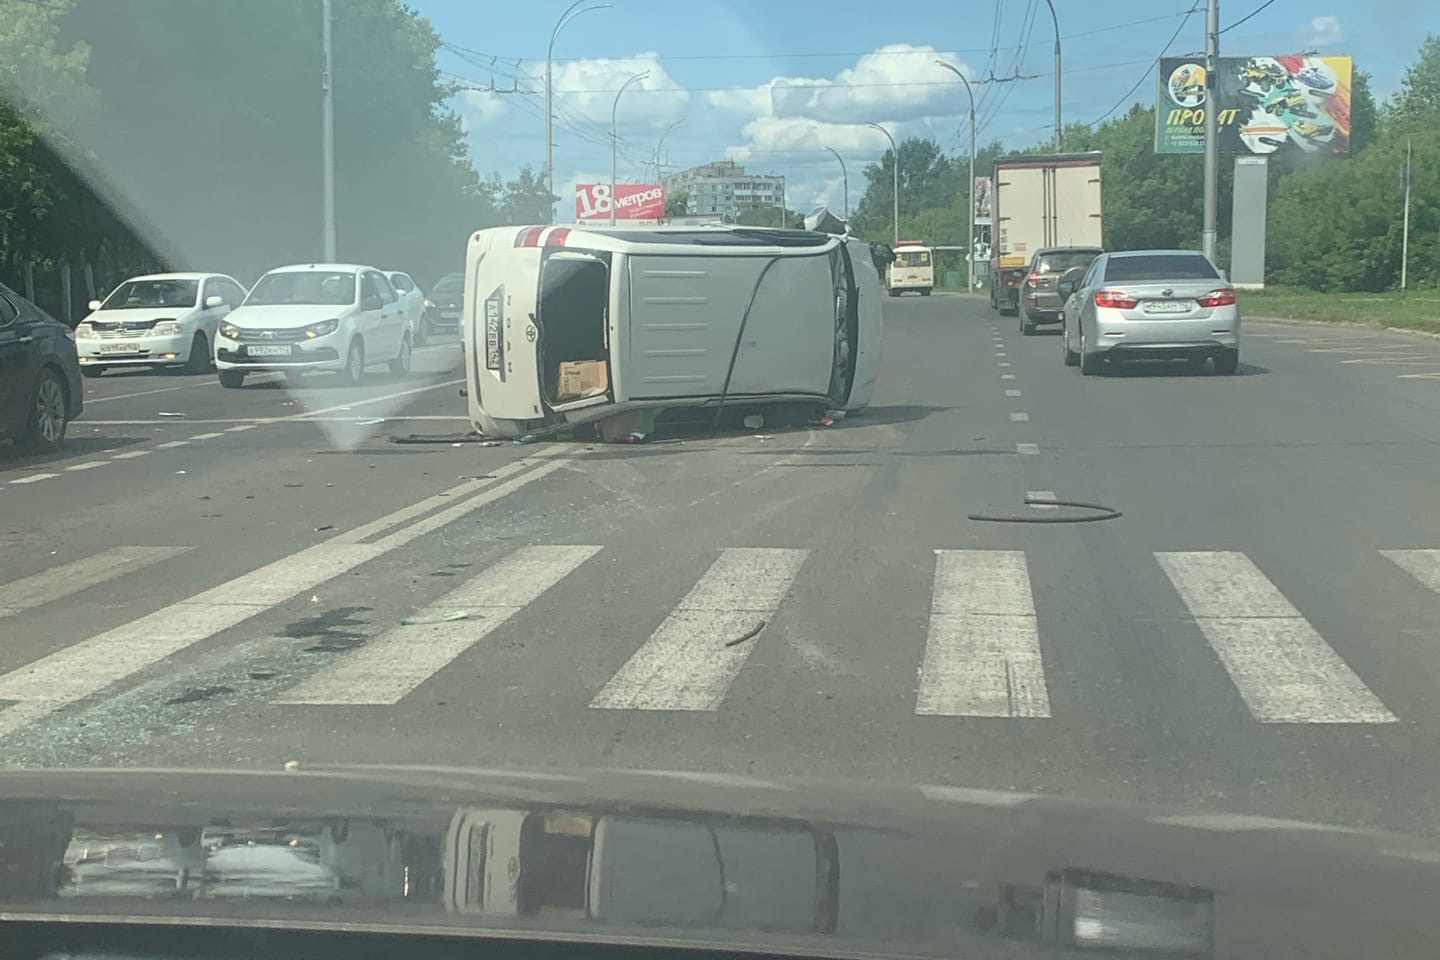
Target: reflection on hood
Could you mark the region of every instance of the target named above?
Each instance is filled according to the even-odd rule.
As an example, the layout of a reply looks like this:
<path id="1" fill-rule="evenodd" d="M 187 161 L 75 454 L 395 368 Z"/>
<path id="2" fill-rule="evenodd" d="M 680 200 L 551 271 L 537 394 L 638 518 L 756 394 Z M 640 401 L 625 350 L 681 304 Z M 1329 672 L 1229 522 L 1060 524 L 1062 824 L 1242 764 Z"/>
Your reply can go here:
<path id="1" fill-rule="evenodd" d="M 89 912 L 109 919 L 144 910 L 187 919 L 247 917 L 291 924 L 347 922 L 414 924 L 460 933 L 517 928 L 532 936 L 613 938 L 735 947 L 910 957 L 1123 955 L 1129 957 L 1432 956 L 1429 905 L 1440 886 L 1440 845 L 1398 836 L 1265 819 L 1094 808 L 1057 800 L 957 789 L 808 788 L 766 783 L 611 773 L 546 785 L 543 797 L 487 775 L 379 769 L 321 776 L 217 775 L 155 772 L 66 774 L 66 789 L 44 795 L 45 774 L 11 774 L 32 799 L 0 801 L 0 913 Z"/>

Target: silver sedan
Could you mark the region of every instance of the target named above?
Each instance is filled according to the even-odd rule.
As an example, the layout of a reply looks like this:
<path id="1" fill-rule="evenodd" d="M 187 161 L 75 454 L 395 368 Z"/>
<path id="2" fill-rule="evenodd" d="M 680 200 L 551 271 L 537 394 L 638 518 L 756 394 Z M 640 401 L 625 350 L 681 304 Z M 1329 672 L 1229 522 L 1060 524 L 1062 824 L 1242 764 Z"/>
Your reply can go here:
<path id="1" fill-rule="evenodd" d="M 1097 374 L 1106 362 L 1127 359 L 1184 359 L 1197 369 L 1212 359 L 1216 374 L 1230 375 L 1238 371 L 1240 318 L 1235 290 L 1203 252 L 1187 250 L 1150 250 L 1102 253 L 1080 277 L 1075 270 L 1066 274 L 1058 287 L 1065 300 L 1063 319 L 1063 353 L 1066 366 L 1079 366 L 1083 375 Z"/>

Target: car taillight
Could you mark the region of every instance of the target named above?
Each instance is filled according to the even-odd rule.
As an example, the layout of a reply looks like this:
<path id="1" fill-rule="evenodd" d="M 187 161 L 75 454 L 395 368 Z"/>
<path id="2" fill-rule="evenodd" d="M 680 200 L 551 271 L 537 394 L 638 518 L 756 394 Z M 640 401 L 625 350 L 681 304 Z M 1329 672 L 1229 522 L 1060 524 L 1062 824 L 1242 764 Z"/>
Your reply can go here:
<path id="1" fill-rule="evenodd" d="M 1038 272 L 1031 272 L 1026 279 L 1027 286 L 1034 288 L 1037 286 L 1040 275 Z"/>
<path id="2" fill-rule="evenodd" d="M 1101 289 L 1094 294 L 1094 302 L 1097 307 L 1102 307 L 1120 309 L 1134 309 L 1138 304 L 1138 300 L 1120 291 Z"/>
<path id="3" fill-rule="evenodd" d="M 1238 301 L 1235 290 L 1231 288 L 1218 288 L 1202 296 L 1196 298 L 1196 302 L 1203 307 L 1213 307 L 1233 305 Z"/>

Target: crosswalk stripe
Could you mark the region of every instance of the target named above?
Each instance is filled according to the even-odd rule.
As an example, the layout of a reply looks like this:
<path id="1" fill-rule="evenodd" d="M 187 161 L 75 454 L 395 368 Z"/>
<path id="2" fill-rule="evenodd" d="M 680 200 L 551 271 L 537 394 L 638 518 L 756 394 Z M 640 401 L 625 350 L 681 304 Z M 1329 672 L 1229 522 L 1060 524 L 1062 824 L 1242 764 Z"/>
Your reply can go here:
<path id="1" fill-rule="evenodd" d="M 649 638 L 599 692 L 589 706 L 598 709 L 716 711 L 759 639 L 753 638 L 734 644 L 763 625 L 778 607 L 809 553 L 805 549 L 727 548 Z"/>
<path id="2" fill-rule="evenodd" d="M 1415 550 L 1381 550 L 1381 554 L 1399 566 L 1430 590 L 1440 593 L 1440 550 L 1425 549 Z"/>
<path id="3" fill-rule="evenodd" d="M 334 667 L 307 679 L 273 702 L 280 704 L 332 705 L 393 705 L 488 635 L 603 548 L 601 546 L 535 546 L 519 549 L 413 618 L 417 622 L 394 629 L 351 654 Z M 445 620 L 448 613 L 464 614 L 463 619 Z"/>
<path id="4" fill-rule="evenodd" d="M 915 713 L 923 715 L 986 717 L 1049 718 L 1050 710 L 1027 565 L 1023 551 L 981 550 L 937 550 L 928 636 L 920 672 Z"/>
<path id="5" fill-rule="evenodd" d="M 505 481 L 493 483 L 447 509 L 413 522 L 414 504 L 327 541 L 302 550 L 143 617 L 104 632 L 0 676 L 0 699 L 21 702 L 0 710 L 0 738 L 63 707 L 94 694 L 198 642 L 245 621 L 269 609 L 492 502 L 572 462 L 570 458 L 554 458 L 528 469 L 520 460 L 506 466 L 526 471 Z M 402 521 L 408 524 L 369 544 L 353 542 L 363 536 L 389 530 Z M 471 494 L 478 488 L 472 480 L 448 490 L 452 495 Z"/>
<path id="6" fill-rule="evenodd" d="M 56 601 L 127 573 L 136 571 L 187 551 L 189 547 L 120 546 L 0 585 L 0 619 Z"/>
<path id="7" fill-rule="evenodd" d="M 1155 556 L 1224 666 L 1255 719 L 1263 723 L 1393 723 L 1396 718 L 1268 579 L 1242 552 L 1159 552 Z"/>

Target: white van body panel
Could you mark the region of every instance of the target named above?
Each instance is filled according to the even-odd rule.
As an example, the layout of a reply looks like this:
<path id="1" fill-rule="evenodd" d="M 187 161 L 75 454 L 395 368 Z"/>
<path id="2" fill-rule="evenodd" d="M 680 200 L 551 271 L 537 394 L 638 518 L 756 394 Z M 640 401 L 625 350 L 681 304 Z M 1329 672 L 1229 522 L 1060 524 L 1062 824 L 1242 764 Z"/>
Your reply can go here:
<path id="1" fill-rule="evenodd" d="M 463 327 L 470 420 L 486 435 L 509 438 L 564 423 L 592 422 L 637 409 L 786 401 L 859 410 L 872 400 L 881 356 L 881 286 L 867 245 L 853 239 L 794 231 L 722 228 L 579 229 L 534 226 L 494 228 L 473 233 L 467 253 Z M 557 403 L 553 386 L 560 361 L 603 361 L 608 365 L 609 389 L 604 395 Z"/>

